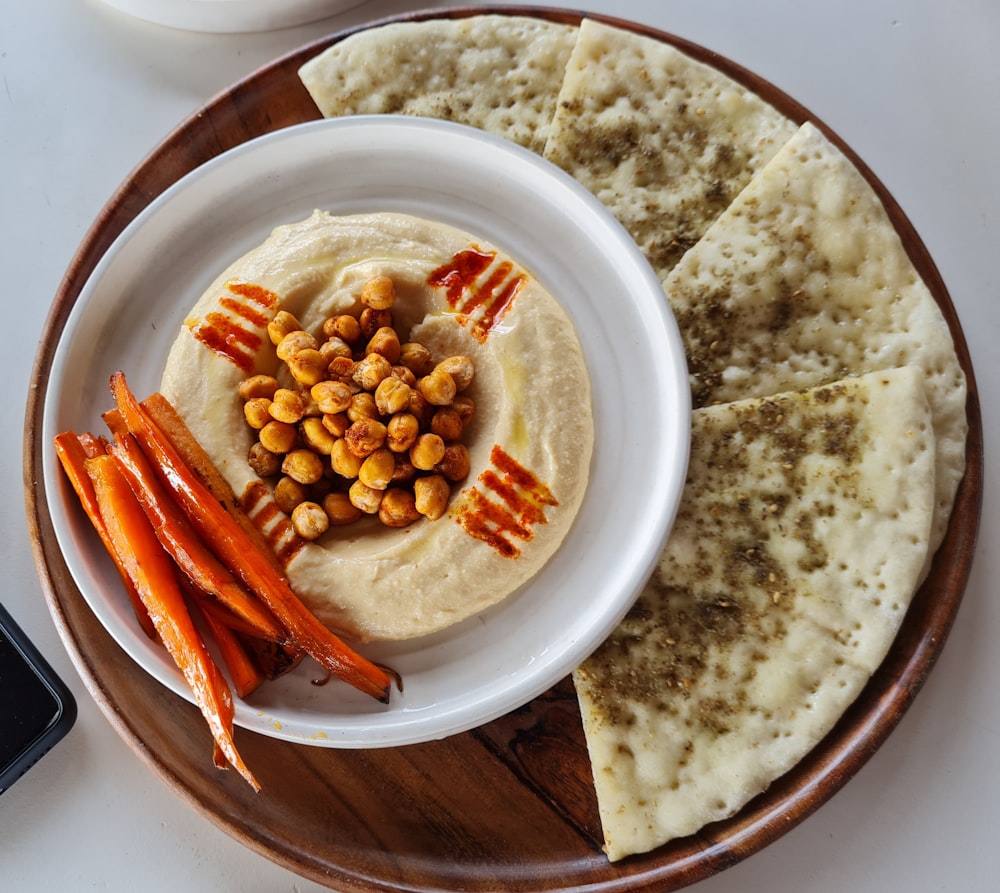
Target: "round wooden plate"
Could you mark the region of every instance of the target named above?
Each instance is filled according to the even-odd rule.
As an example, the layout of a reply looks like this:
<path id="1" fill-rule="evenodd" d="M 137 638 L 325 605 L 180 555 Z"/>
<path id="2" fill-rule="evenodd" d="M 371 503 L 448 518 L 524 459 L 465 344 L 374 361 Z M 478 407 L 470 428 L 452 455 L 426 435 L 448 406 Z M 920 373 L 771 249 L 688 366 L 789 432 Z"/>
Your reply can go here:
<path id="1" fill-rule="evenodd" d="M 137 669 L 87 608 L 64 563 L 48 515 L 40 456 L 52 446 L 39 438 L 49 368 L 62 329 L 85 281 L 106 249 L 142 208 L 179 178 L 222 151 L 265 133 L 320 116 L 297 76 L 299 65 L 351 32 L 341 33 L 301 48 L 258 71 L 199 110 L 153 150 L 107 203 L 73 258 L 54 301 L 33 372 L 23 452 L 27 510 L 40 576 L 59 631 L 93 697 L 118 731 L 150 768 L 187 802 L 247 846 L 307 878 L 343 890 L 550 890 L 585 887 L 593 891 L 675 890 L 725 869 L 772 842 L 823 804 L 855 774 L 892 731 L 926 679 L 951 629 L 970 571 L 978 527 L 983 475 L 982 429 L 977 392 L 966 344 L 952 302 L 926 249 L 892 197 L 848 147 L 809 112 L 777 88 L 726 59 L 672 35 L 610 17 L 593 17 L 669 43 L 751 88 L 794 121 L 813 120 L 854 161 L 882 199 L 912 259 L 938 301 L 949 324 L 969 383 L 967 467 L 946 538 L 883 666 L 826 739 L 796 767 L 729 820 L 709 825 L 697 834 L 613 865 L 605 858 L 590 768 L 574 691 L 568 679 L 523 708 L 478 729 L 437 742 L 369 751 L 324 749 L 283 742 L 237 729 L 237 745 L 264 787 L 256 796 L 236 773 L 219 773 L 212 765 L 210 740 L 199 711 Z M 532 7 L 471 7 L 413 14 L 395 19 L 455 18 L 485 13 L 532 15 L 576 25 L 581 13 Z"/>

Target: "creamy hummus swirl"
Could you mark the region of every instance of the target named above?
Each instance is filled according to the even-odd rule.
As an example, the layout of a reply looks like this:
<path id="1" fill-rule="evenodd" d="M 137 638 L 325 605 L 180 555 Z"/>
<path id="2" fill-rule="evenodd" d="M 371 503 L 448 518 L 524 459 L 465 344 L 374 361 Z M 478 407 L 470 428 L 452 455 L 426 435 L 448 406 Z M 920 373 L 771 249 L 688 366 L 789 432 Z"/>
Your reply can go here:
<path id="1" fill-rule="evenodd" d="M 395 326 L 404 338 L 424 343 L 436 358 L 465 354 L 475 362 L 476 374 L 468 393 L 475 401 L 477 413 L 463 437 L 471 458 L 471 475 L 455 488 L 447 514 L 436 521 L 421 520 L 401 530 L 382 527 L 374 519 L 331 530 L 321 538 L 283 553 L 291 586 L 324 623 L 361 641 L 406 639 L 435 632 L 477 614 L 515 592 L 538 571 L 560 546 L 576 514 L 586 487 L 594 437 L 588 374 L 579 341 L 568 315 L 531 274 L 492 245 L 449 226 L 405 215 L 383 213 L 337 217 L 318 211 L 304 221 L 277 228 L 265 242 L 225 269 L 203 294 L 183 324 L 167 360 L 161 387 L 236 492 L 259 518 L 280 515 L 268 495 L 260 505 L 262 488 L 246 457 L 256 435 L 245 423 L 237 390 L 240 380 L 253 373 L 278 374 L 278 365 L 265 325 L 280 308 L 295 314 L 306 330 L 317 332 L 328 315 L 359 312 L 362 283 L 376 275 L 389 275 L 396 285 Z M 283 529 L 282 518 L 267 528 L 276 540 Z"/>

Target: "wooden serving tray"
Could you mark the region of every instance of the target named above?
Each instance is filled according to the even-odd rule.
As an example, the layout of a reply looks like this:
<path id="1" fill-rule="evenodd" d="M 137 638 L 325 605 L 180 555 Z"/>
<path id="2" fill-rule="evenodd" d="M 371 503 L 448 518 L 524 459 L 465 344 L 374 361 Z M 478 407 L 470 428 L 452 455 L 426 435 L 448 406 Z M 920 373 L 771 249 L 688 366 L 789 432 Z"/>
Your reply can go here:
<path id="1" fill-rule="evenodd" d="M 729 820 L 709 825 L 697 834 L 613 865 L 605 857 L 590 768 L 574 691 L 569 678 L 523 708 L 478 729 L 437 742 L 392 749 L 336 750 L 289 743 L 237 729 L 237 746 L 264 786 L 257 795 L 234 772 L 220 773 L 212 765 L 210 740 L 198 710 L 137 669 L 89 610 L 66 568 L 49 517 L 41 468 L 43 451 L 52 448 L 39 437 L 49 370 L 59 337 L 84 283 L 107 248 L 142 208 L 179 178 L 220 153 L 262 134 L 320 117 L 296 74 L 300 65 L 352 31 L 317 41 L 273 62 L 214 99 L 175 130 L 138 166 L 104 207 L 71 262 L 53 303 L 33 372 L 24 447 L 27 511 L 39 572 L 58 630 L 96 702 L 136 754 L 183 799 L 248 847 L 311 880 L 345 891 L 408 890 L 537 891 L 584 887 L 591 891 L 673 891 L 725 869 L 772 842 L 817 809 L 857 772 L 892 731 L 928 675 L 952 626 L 970 571 L 978 527 L 983 475 L 982 431 L 977 392 L 966 344 L 953 306 L 939 274 L 914 229 L 882 185 L 839 138 L 788 95 L 733 62 L 667 33 L 605 16 L 593 17 L 672 44 L 749 87 L 795 121 L 813 120 L 854 161 L 882 199 L 912 259 L 938 301 L 949 324 L 969 384 L 967 468 L 946 538 L 883 666 L 827 738 L 795 768 Z M 465 17 L 481 13 L 521 14 L 576 25 L 582 14 L 534 7 L 478 7 L 422 12 L 393 20 Z"/>

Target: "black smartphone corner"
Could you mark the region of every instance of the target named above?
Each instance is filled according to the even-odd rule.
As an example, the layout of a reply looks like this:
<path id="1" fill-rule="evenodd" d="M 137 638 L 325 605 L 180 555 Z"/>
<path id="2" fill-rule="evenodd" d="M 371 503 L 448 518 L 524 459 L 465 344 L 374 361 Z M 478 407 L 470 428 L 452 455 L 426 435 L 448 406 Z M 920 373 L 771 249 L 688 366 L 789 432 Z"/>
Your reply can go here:
<path id="1" fill-rule="evenodd" d="M 0 795 L 6 790 L 63 737 L 74 724 L 77 713 L 75 701 L 70 691 L 0 603 Z"/>

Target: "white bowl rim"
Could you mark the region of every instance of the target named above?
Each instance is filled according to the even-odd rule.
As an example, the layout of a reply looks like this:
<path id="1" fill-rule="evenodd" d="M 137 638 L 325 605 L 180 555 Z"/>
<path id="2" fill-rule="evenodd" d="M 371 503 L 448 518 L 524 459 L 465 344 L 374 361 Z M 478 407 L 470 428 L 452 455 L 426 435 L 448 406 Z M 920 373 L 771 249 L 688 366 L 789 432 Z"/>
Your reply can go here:
<path id="1" fill-rule="evenodd" d="M 615 254 L 632 292 L 624 310 L 642 332 L 643 342 L 616 359 L 627 364 L 641 355 L 658 376 L 642 383 L 646 430 L 633 432 L 624 447 L 627 459 L 652 454 L 640 444 L 659 440 L 659 463 L 633 506 L 643 520 L 627 545 L 626 566 L 610 566 L 605 573 L 615 586 L 616 599 L 582 630 L 573 623 L 559 649 L 538 645 L 525 658 L 530 669 L 507 674 L 500 670 L 469 699 L 421 706 L 407 705 L 405 694 L 386 710 L 356 709 L 332 722 L 291 719 L 271 703 L 260 709 L 239 703 L 236 724 L 279 738 L 327 746 L 358 747 L 389 746 L 443 737 L 482 724 L 532 699 L 567 674 L 607 636 L 630 605 L 653 570 L 677 510 L 685 478 L 690 428 L 690 404 L 686 365 L 679 334 L 658 280 L 625 230 L 580 183 L 528 150 L 474 128 L 436 120 L 399 116 L 360 116 L 303 123 L 259 137 L 218 156 L 178 181 L 141 212 L 104 255 L 81 292 L 55 352 L 43 416 L 43 432 L 49 440 L 61 426 L 57 421 L 68 397 L 63 393 L 74 336 L 98 323 L 87 317 L 95 294 L 114 286 L 131 246 L 152 227 L 160 226 L 200 189 L 214 189 L 216 198 L 227 191 L 234 167 L 266 168 L 284 153 L 303 155 L 314 165 L 320 156 L 343 157 L 346 151 L 374 144 L 380 160 L 389 168 L 407 163 L 408 152 L 386 149 L 401 140 L 407 147 L 436 145 L 461 154 L 467 168 L 487 159 L 494 167 L 479 169 L 481 175 L 502 169 L 507 187 L 513 172 L 522 191 L 531 184 L 551 193 L 547 199 L 586 217 L 589 238 Z M 150 660 L 136 630 L 111 613 L 97 581 L 105 574 L 87 552 L 92 538 L 75 528 L 78 518 L 60 508 L 66 489 L 53 456 L 47 456 L 44 469 L 56 533 L 69 567 L 83 595 L 111 634 L 139 664 L 183 697 L 191 699 L 177 673 Z M 608 462 L 623 446 L 606 439 L 595 445 L 595 461 Z M 584 535 L 576 523 L 561 554 Z M 594 399 L 606 404 L 615 397 L 598 387 Z M 436 649 L 446 646 L 446 635 L 424 644 Z M 374 648 L 390 656 L 408 648 Z M 614 476 L 598 477 L 605 492 Z M 477 232 L 502 247 L 504 239 Z M 483 186 L 487 193 L 500 187 L 494 182 Z M 471 219 L 477 205 L 462 210 Z"/>

